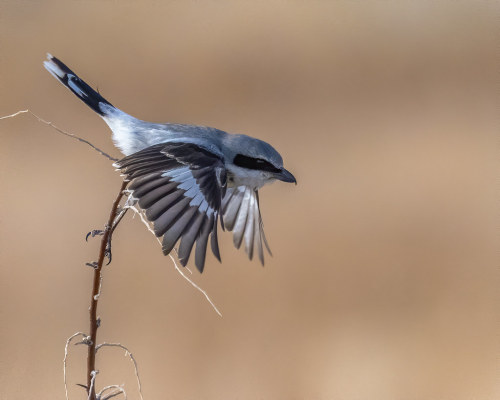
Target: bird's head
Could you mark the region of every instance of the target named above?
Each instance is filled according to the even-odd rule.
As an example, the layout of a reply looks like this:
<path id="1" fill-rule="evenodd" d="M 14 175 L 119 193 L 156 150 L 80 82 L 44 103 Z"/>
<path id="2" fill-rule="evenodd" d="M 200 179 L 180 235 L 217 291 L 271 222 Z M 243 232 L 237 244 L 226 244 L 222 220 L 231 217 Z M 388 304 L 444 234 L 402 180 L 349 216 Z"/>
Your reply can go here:
<path id="1" fill-rule="evenodd" d="M 297 183 L 295 177 L 283 167 L 283 160 L 280 154 L 269 144 L 261 140 L 244 135 L 233 135 L 228 147 L 228 169 L 234 180 L 235 185 L 244 184 L 258 188 L 275 180 L 279 180 L 291 183 Z"/>

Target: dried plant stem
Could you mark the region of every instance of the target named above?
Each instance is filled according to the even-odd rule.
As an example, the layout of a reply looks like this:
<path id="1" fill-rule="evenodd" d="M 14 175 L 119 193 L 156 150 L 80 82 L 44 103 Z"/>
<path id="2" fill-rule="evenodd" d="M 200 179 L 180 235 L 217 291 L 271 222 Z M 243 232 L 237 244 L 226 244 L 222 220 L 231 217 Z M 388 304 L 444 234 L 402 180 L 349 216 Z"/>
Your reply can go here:
<path id="1" fill-rule="evenodd" d="M 88 400 L 96 400 L 95 389 L 93 382 L 95 378 L 95 362 L 98 324 L 97 315 L 97 309 L 99 297 L 99 290 L 101 282 L 101 273 L 106 253 L 106 248 L 111 237 L 112 229 L 116 217 L 119 204 L 124 194 L 124 191 L 128 182 L 123 182 L 120 188 L 120 190 L 112 206 L 108 221 L 101 239 L 99 255 L 97 263 L 94 269 L 93 285 L 91 298 L 90 311 L 90 340 L 88 348 L 87 365 L 87 382 Z"/>
<path id="2" fill-rule="evenodd" d="M 43 119 L 28 109 L 24 110 L 21 110 L 13 114 L 8 115 L 0 117 L 0 120 L 11 118 L 13 118 L 19 115 L 28 113 L 35 117 L 38 121 L 52 127 L 53 128 L 60 133 L 71 138 L 79 141 L 89 146 L 97 152 L 111 161 L 118 161 L 118 159 L 112 157 L 108 154 L 97 147 L 87 140 L 80 137 L 74 134 L 65 131 L 55 125 L 51 122 Z"/>
<path id="3" fill-rule="evenodd" d="M 82 336 L 83 341 L 84 340 L 86 339 L 86 335 L 82 332 L 77 332 L 67 339 L 65 347 L 64 357 L 63 364 L 63 374 L 64 380 L 65 396 L 66 400 L 68 400 L 67 378 L 67 364 L 68 352 L 68 348 L 71 342 L 74 338 L 78 336 Z"/>
<path id="4" fill-rule="evenodd" d="M 169 254 L 169 256 L 172 261 L 177 272 L 196 289 L 201 292 L 217 314 L 222 317 L 221 313 L 215 305 L 214 303 L 205 291 L 194 282 L 185 274 L 183 272 L 176 262 L 176 260 L 172 254 Z M 146 219 L 143 211 L 138 209 L 132 204 L 125 204 L 125 209 L 129 208 L 133 210 L 137 216 L 138 214 L 141 220 L 141 221 L 147 228 L 156 238 L 161 247 L 162 244 L 161 241 L 157 238 L 150 224 Z M 192 274 L 191 270 L 187 267 L 186 269 Z"/>
<path id="5" fill-rule="evenodd" d="M 104 387 L 97 395 L 100 400 L 108 400 L 112 398 L 121 394 L 123 394 L 125 400 L 127 400 L 127 394 L 125 390 L 122 386 L 118 385 L 111 385 Z M 105 392 L 110 390 L 112 389 L 116 389 L 113 392 L 105 396 L 104 395 Z"/>
<path id="6" fill-rule="evenodd" d="M 140 378 L 138 370 L 138 365 L 136 360 L 132 353 L 129 350 L 129 349 L 120 343 L 108 343 L 104 342 L 96 346 L 96 353 L 100 348 L 107 347 L 116 347 L 125 350 L 125 355 L 129 357 L 133 363 L 134 365 L 134 369 L 137 381 L 137 382 L 139 393 L 141 400 L 143 400 L 142 387 Z"/>

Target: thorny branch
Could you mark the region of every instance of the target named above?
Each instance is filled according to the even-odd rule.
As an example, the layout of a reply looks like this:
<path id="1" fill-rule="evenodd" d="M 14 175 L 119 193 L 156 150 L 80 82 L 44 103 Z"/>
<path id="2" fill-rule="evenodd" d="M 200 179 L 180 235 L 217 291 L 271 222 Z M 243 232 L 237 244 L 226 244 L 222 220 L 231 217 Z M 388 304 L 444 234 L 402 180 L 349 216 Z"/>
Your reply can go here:
<path id="1" fill-rule="evenodd" d="M 90 340 L 88 348 L 87 365 L 87 384 L 89 400 L 95 400 L 95 386 L 92 384 L 95 379 L 95 368 L 96 342 L 98 325 L 97 312 L 101 280 L 101 273 L 108 244 L 110 243 L 113 230 L 116 226 L 114 223 L 117 216 L 117 212 L 119 204 L 124 194 L 128 182 L 124 181 L 121 185 L 119 192 L 112 206 L 106 227 L 102 236 L 97 264 L 94 270 L 93 285 L 90 309 Z"/>
<path id="2" fill-rule="evenodd" d="M 94 272 L 90 311 L 90 336 L 79 331 L 66 340 L 64 359 L 64 383 L 66 399 L 68 399 L 66 372 L 66 365 L 68 354 L 68 348 L 72 340 L 78 336 L 82 336 L 82 341 L 75 344 L 84 344 L 88 345 L 87 370 L 87 383 L 86 388 L 89 400 L 107 400 L 120 394 L 127 398 L 124 388 L 118 385 L 105 386 L 100 392 L 96 394 L 95 383 L 96 376 L 99 371 L 95 369 L 95 358 L 97 351 L 104 346 L 120 347 L 125 350 L 133 362 L 141 399 L 142 399 L 142 390 L 136 360 L 126 347 L 118 343 L 104 343 L 97 345 L 97 331 L 100 321 L 97 315 L 97 308 L 102 282 L 102 268 L 105 256 L 109 256 L 109 262 L 111 262 L 111 255 L 109 247 L 111 242 L 112 234 L 129 207 L 140 216 L 142 222 L 151 230 L 150 226 L 140 211 L 133 206 L 126 204 L 123 209 L 119 210 L 119 204 L 126 192 L 125 190 L 128 182 L 123 182 L 119 192 L 114 202 L 104 231 L 98 233 L 102 235 L 99 253 L 98 262 L 86 263 L 94 268 Z M 11 118 L 28 113 L 35 117 L 38 121 L 52 127 L 61 134 L 86 144 L 101 155 L 112 161 L 118 161 L 88 141 L 74 134 L 64 131 L 52 123 L 41 118 L 30 110 L 26 108 L 10 115 L 0 117 L 0 120 Z M 203 294 L 219 316 L 222 316 L 205 291 L 187 277 L 178 266 L 174 257 L 170 255 L 176 269 L 189 283 Z M 103 397 L 103 393 L 112 389 L 116 390 Z"/>

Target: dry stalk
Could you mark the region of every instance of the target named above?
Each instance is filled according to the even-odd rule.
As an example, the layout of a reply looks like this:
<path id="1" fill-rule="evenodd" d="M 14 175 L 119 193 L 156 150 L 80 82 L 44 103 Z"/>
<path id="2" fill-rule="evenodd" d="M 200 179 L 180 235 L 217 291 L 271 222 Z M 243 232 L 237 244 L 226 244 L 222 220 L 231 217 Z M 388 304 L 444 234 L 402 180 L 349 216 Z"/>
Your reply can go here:
<path id="1" fill-rule="evenodd" d="M 95 367 L 95 361 L 97 350 L 103 346 L 118 347 L 124 349 L 133 362 L 141 399 L 142 399 L 142 390 L 136 360 L 126 347 L 118 343 L 103 343 L 97 346 L 97 330 L 99 326 L 99 320 L 97 316 L 97 307 L 101 291 L 102 279 L 102 269 L 108 244 L 111 240 L 112 235 L 128 208 L 133 209 L 140 217 L 143 223 L 151 230 L 150 226 L 140 211 L 132 205 L 127 205 L 119 212 L 119 205 L 126 191 L 127 182 L 123 182 L 111 209 L 109 217 L 101 238 L 98 261 L 88 264 L 94 268 L 93 282 L 89 312 L 90 316 L 90 336 L 79 331 L 66 340 L 64 359 L 64 381 L 66 400 L 68 396 L 66 374 L 66 364 L 68 356 L 68 349 L 71 342 L 76 336 L 82 336 L 82 341 L 75 344 L 84 344 L 88 346 L 87 365 L 87 383 L 86 387 L 88 400 L 105 400 L 123 394 L 126 400 L 127 395 L 123 387 L 116 385 L 105 386 L 100 392 L 96 394 L 95 384 L 96 376 L 99 372 Z M 22 114 L 31 114 L 40 122 L 46 124 L 62 134 L 86 144 L 101 155 L 111 161 L 118 161 L 85 139 L 61 129 L 50 122 L 43 119 L 27 108 L 12 114 L 0 117 L 1 120 L 15 117 Z M 189 279 L 178 266 L 174 257 L 170 255 L 176 270 L 194 287 L 202 293 L 217 313 L 222 316 L 205 291 Z M 104 393 L 113 389 L 114 391 L 103 397 Z"/>
<path id="2" fill-rule="evenodd" d="M 11 118 L 18 116 L 18 115 L 28 113 L 35 117 L 38 121 L 50 126 L 60 133 L 64 135 L 72 138 L 86 144 L 92 148 L 96 151 L 101 155 L 105 157 L 111 161 L 117 161 L 119 160 L 109 155 L 97 147 L 87 140 L 80 137 L 74 134 L 65 131 L 55 125 L 51 122 L 45 120 L 40 117 L 28 109 L 24 110 L 21 110 L 13 114 L 1 117 L 0 116 L 0 120 Z"/>
<path id="3" fill-rule="evenodd" d="M 97 395 L 98 399 L 101 400 L 108 400 L 112 398 L 121 394 L 123 394 L 125 400 L 127 400 L 127 394 L 125 390 L 122 386 L 118 385 L 111 385 L 104 387 Z M 103 397 L 104 393 L 112 389 L 116 389 L 114 391 L 107 395 Z"/>
<path id="4" fill-rule="evenodd" d="M 63 363 L 63 370 L 64 382 L 65 394 L 66 400 L 68 400 L 67 379 L 67 366 L 68 348 L 71 342 L 75 337 L 80 336 L 85 340 L 86 336 L 83 332 L 77 332 L 67 339 L 66 343 L 65 348 Z"/>
<path id="5" fill-rule="evenodd" d="M 90 314 L 90 340 L 88 348 L 87 365 L 87 384 L 89 400 L 96 400 L 95 387 L 91 384 L 95 378 L 95 367 L 96 345 L 98 324 L 97 315 L 97 309 L 99 298 L 99 292 L 101 281 L 101 276 L 102 268 L 106 254 L 106 248 L 111 239 L 112 229 L 117 226 L 114 224 L 119 204 L 124 194 L 124 191 L 128 182 L 123 181 L 121 185 L 119 192 L 112 206 L 110 214 L 103 234 L 101 240 L 98 260 L 94 270 L 93 285 L 91 297 Z"/>
<path id="6" fill-rule="evenodd" d="M 119 343 L 108 343 L 104 342 L 96 346 L 96 352 L 103 347 L 117 347 L 122 349 L 125 351 L 125 355 L 129 357 L 133 363 L 139 391 L 139 393 L 141 400 L 143 400 L 142 387 L 138 370 L 138 365 L 136 360 L 133 355 L 126 346 L 123 345 Z"/>

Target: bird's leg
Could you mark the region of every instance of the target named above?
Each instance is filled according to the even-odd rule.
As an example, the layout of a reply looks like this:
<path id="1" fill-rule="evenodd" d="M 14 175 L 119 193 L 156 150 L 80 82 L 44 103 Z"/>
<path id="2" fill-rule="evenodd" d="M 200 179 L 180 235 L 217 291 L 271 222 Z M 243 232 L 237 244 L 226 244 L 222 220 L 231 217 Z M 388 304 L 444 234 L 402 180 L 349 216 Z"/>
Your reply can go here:
<path id="1" fill-rule="evenodd" d="M 112 227 L 106 226 L 106 230 L 110 230 L 110 235 L 109 233 L 107 245 L 105 251 L 105 255 L 108 259 L 107 266 L 111 263 L 112 259 L 111 244 L 112 238 L 114 231 L 126 213 L 128 209 L 129 208 L 124 208 L 118 207 L 116 215 L 111 226 Z"/>
<path id="2" fill-rule="evenodd" d="M 86 238 L 87 242 L 89 237 L 102 236 L 105 232 L 110 231 L 108 238 L 108 240 L 105 251 L 105 255 L 108 259 L 107 265 L 111 264 L 112 257 L 111 248 L 111 244 L 112 236 L 114 231 L 125 214 L 129 208 L 124 208 L 118 207 L 115 217 L 111 226 L 106 225 L 104 230 L 93 230 L 87 233 Z M 89 266 L 94 266 L 90 263 L 88 263 Z"/>

